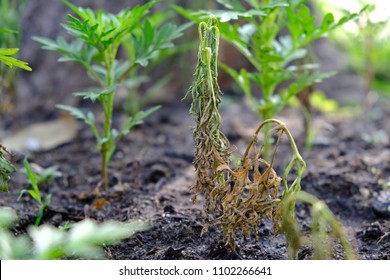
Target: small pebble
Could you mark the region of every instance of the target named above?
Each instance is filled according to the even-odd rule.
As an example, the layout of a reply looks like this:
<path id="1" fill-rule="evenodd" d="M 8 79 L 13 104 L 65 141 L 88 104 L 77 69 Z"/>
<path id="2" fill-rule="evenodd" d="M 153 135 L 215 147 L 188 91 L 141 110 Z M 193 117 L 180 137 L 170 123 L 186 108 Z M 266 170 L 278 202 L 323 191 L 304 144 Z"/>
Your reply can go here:
<path id="1" fill-rule="evenodd" d="M 372 206 L 373 211 L 375 215 L 381 218 L 384 218 L 389 219 L 390 217 L 390 190 L 388 189 L 386 190 L 382 190 L 376 198 L 374 198 Z"/>

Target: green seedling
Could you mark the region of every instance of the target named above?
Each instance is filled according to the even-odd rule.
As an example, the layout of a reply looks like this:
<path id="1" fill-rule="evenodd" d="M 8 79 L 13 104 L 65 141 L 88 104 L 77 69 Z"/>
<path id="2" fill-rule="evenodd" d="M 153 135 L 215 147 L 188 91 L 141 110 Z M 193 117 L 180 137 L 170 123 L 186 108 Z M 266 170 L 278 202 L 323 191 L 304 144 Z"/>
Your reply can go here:
<path id="1" fill-rule="evenodd" d="M 34 173 L 33 172 L 27 159 L 28 158 L 25 158 L 23 163 L 28 177 L 29 182 L 32 188 L 28 190 L 22 190 L 18 198 L 18 200 L 20 200 L 22 196 L 26 193 L 30 195 L 38 204 L 39 208 L 36 220 L 35 221 L 35 226 L 38 226 L 41 222 L 44 212 L 45 208 L 47 207 L 50 202 L 51 198 L 51 194 L 47 195 L 44 201 L 42 199 L 41 191 L 40 191 L 37 180 L 38 176 Z"/>
<path id="2" fill-rule="evenodd" d="M 139 111 L 130 117 L 119 130 L 112 127 L 115 94 L 120 87 L 124 85 L 135 69 L 139 66 L 145 66 L 157 55 L 160 50 L 171 47 L 174 39 L 181 35 L 182 29 L 172 24 L 166 24 L 157 30 L 148 19 L 148 14 L 151 8 L 156 5 L 159 1 L 151 1 L 144 5 L 126 9 L 121 11 L 117 15 L 102 10 L 96 11 L 86 8 L 77 7 L 65 0 L 63 1 L 77 16 L 68 15 L 68 22 L 63 26 L 75 39 L 69 43 L 60 36 L 56 41 L 50 39 L 37 37 L 34 38 L 46 49 L 59 52 L 62 56 L 59 61 L 71 61 L 76 62 L 83 66 L 90 78 L 96 82 L 99 87 L 83 92 L 75 93 L 75 95 L 95 102 L 99 102 L 104 116 L 104 122 L 100 128 L 95 116 L 92 112 L 84 113 L 81 109 L 65 105 L 58 105 L 58 107 L 67 111 L 77 118 L 83 120 L 92 130 L 96 139 L 97 147 L 101 154 L 101 185 L 105 191 L 108 187 L 108 165 L 119 141 L 130 132 L 133 127 L 142 123 L 145 118 L 159 108 L 159 105 L 145 111 Z M 127 53 L 131 45 L 131 55 L 125 60 L 119 60 L 118 50 L 126 43 Z"/>
<path id="3" fill-rule="evenodd" d="M 200 22 L 211 14 L 220 19 L 219 29 L 222 37 L 239 51 L 250 64 L 250 68 L 243 68 L 238 71 L 224 64 L 220 66 L 229 74 L 230 74 L 245 94 L 254 112 L 263 120 L 272 118 L 277 114 L 288 104 L 289 100 L 303 90 L 316 83 L 335 74 L 333 73 L 320 73 L 315 70 L 316 65 L 305 63 L 303 59 L 308 53 L 307 48 L 309 44 L 349 21 L 356 18 L 358 14 L 351 14 L 336 21 L 331 13 L 325 15 L 321 24 L 317 25 L 315 16 L 312 16 L 305 0 L 297 1 L 284 0 L 280 1 L 248 1 L 230 0 L 218 0 L 227 10 L 202 11 L 194 12 L 175 6 L 177 11 L 188 18 Z M 264 151 L 265 158 L 269 159 L 271 141 L 265 142 Z M 268 134 L 269 126 L 265 126 L 264 135 Z M 282 83 L 288 83 L 288 87 L 281 87 Z M 256 96 L 261 91 L 261 97 Z"/>
<path id="4" fill-rule="evenodd" d="M 295 219 L 295 204 L 298 199 L 304 200 L 313 205 L 312 217 L 314 258 L 327 258 L 329 254 L 320 252 L 320 243 L 328 241 L 326 223 L 330 223 L 334 235 L 340 242 L 346 253 L 346 258 L 352 258 L 353 254 L 337 220 L 326 206 L 313 197 L 301 191 L 301 180 L 306 167 L 306 163 L 301 156 L 292 135 L 283 122 L 275 119 L 268 119 L 262 122 L 255 132 L 238 164 L 234 167 L 230 162 L 231 149 L 228 140 L 220 130 L 221 119 L 218 109 L 221 99 L 221 92 L 218 85 L 217 59 L 218 55 L 219 37 L 218 21 L 216 17 L 211 16 L 207 23 L 203 22 L 199 24 L 199 33 L 200 43 L 195 77 L 187 95 L 191 95 L 193 100 L 190 111 L 195 123 L 193 134 L 195 145 L 195 157 L 194 162 L 196 174 L 196 181 L 193 188 L 196 194 L 204 194 L 205 198 L 204 209 L 207 219 L 207 223 L 204 227 L 202 232 L 207 231 L 210 226 L 222 226 L 224 242 L 235 251 L 236 247 L 235 237 L 239 233 L 249 236 L 252 232 L 257 238 L 257 230 L 264 218 L 269 217 L 273 222 L 275 235 L 282 233 L 286 235 L 287 244 L 290 258 L 297 259 L 297 250 L 302 244 L 298 225 Z M 279 177 L 274 169 L 275 157 L 283 135 L 285 135 L 291 147 L 292 156 L 284 171 L 283 178 Z M 274 135 L 276 136 L 274 147 L 270 161 L 265 160 L 263 156 L 266 140 Z M 259 135 L 269 126 L 262 144 L 259 140 Z"/>
<path id="5" fill-rule="evenodd" d="M 94 221 L 89 219 L 73 224 L 70 230 L 62 230 L 50 225 L 45 225 L 38 227 L 30 226 L 27 231 L 29 233 L 15 237 L 9 229 L 13 225 L 16 220 L 16 214 L 11 210 L 4 208 L 0 208 L 0 259 L 5 260 L 15 260 L 19 259 L 38 260 L 44 260 L 68 258 L 83 259 L 102 259 L 106 257 L 104 250 L 99 246 L 108 245 L 113 245 L 124 239 L 129 238 L 139 231 L 144 231 L 150 229 L 150 224 L 142 221 L 136 221 L 128 223 L 122 223 L 114 221 L 108 221 L 98 224 Z"/>
<path id="6" fill-rule="evenodd" d="M 40 166 L 35 164 L 31 164 L 31 168 L 36 178 L 36 181 L 38 185 L 46 183 L 51 180 L 62 177 L 63 173 L 58 170 L 58 166 L 51 166 L 47 168 L 44 168 Z"/>

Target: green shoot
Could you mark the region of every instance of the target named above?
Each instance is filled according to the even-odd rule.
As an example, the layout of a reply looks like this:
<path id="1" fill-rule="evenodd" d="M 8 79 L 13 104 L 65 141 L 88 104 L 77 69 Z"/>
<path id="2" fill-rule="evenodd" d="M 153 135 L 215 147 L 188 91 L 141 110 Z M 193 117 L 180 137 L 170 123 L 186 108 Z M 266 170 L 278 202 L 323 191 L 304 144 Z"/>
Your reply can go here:
<path id="1" fill-rule="evenodd" d="M 31 168 L 33 171 L 36 178 L 36 181 L 38 185 L 40 185 L 46 183 L 51 180 L 62 177 L 63 173 L 58 170 L 58 166 L 51 166 L 47 168 L 44 168 L 40 166 L 35 164 L 31 164 Z"/>
<path id="2" fill-rule="evenodd" d="M 51 194 L 47 195 L 44 201 L 42 199 L 41 192 L 38 185 L 37 179 L 37 175 L 33 172 L 27 159 L 26 157 L 23 162 L 28 178 L 30 184 L 32 188 L 28 190 L 25 189 L 21 191 L 20 196 L 19 194 L 18 200 L 20 200 L 22 196 L 26 193 L 32 197 L 38 204 L 39 208 L 36 220 L 35 221 L 35 226 L 38 226 L 41 222 L 44 212 L 45 208 L 47 207 L 50 202 L 51 198 Z"/>
<path id="3" fill-rule="evenodd" d="M 148 19 L 149 10 L 159 2 L 157 1 L 150 1 L 146 4 L 123 10 L 116 14 L 112 14 L 102 10 L 96 11 L 86 8 L 77 7 L 65 0 L 63 1 L 76 15 L 68 15 L 68 22 L 63 26 L 75 39 L 69 43 L 60 36 L 56 41 L 45 38 L 34 38 L 46 49 L 59 52 L 62 56 L 59 61 L 72 61 L 82 65 L 91 79 L 95 81 L 99 88 L 90 89 L 85 92 L 74 93 L 75 95 L 95 102 L 99 102 L 104 116 L 103 126 L 99 127 L 94 114 L 90 112 L 84 113 L 81 109 L 65 105 L 58 105 L 58 107 L 69 112 L 75 117 L 84 121 L 92 130 L 96 139 L 97 147 L 101 154 L 101 185 L 105 191 L 108 187 L 108 165 L 119 141 L 130 132 L 133 127 L 142 123 L 145 118 L 159 108 L 159 105 L 145 111 L 136 111 L 119 130 L 112 127 L 112 122 L 115 94 L 120 87 L 125 85 L 127 78 L 131 77 L 138 66 L 146 66 L 161 50 L 172 47 L 172 40 L 181 35 L 182 29 L 172 24 L 163 25 L 160 29 L 155 28 Z M 118 51 L 121 46 L 125 46 L 129 56 L 127 60 L 118 60 Z"/>

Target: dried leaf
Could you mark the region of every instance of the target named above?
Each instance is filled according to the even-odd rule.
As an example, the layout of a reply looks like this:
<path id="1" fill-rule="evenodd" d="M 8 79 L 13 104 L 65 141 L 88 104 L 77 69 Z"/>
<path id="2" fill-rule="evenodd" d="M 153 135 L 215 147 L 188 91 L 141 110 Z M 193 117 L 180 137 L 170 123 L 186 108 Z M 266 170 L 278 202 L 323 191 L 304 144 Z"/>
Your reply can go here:
<path id="1" fill-rule="evenodd" d="M 10 149 L 16 151 L 44 151 L 52 149 L 62 144 L 70 142 L 75 138 L 77 131 L 77 123 L 72 117 L 65 116 L 53 121 L 39 123 L 33 124 L 16 132 L 13 134 L 3 139 L 2 143 Z"/>

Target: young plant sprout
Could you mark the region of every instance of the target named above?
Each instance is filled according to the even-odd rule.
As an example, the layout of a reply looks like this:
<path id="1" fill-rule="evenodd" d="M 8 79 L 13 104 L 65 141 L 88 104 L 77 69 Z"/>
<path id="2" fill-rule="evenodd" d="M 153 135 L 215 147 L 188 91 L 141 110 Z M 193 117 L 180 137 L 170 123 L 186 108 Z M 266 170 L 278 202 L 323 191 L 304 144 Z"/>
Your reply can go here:
<path id="1" fill-rule="evenodd" d="M 42 167 L 36 164 L 30 164 L 31 168 L 36 178 L 36 181 L 38 185 L 46 183 L 51 180 L 62 177 L 63 173 L 58 170 L 58 166 L 52 166 L 45 168 Z"/>
<path id="2" fill-rule="evenodd" d="M 77 118 L 83 120 L 92 130 L 96 139 L 97 147 L 101 154 L 101 185 L 105 191 L 108 187 L 108 166 L 111 158 L 115 151 L 118 141 L 130 132 L 133 127 L 142 123 L 145 118 L 159 108 L 159 105 L 145 111 L 139 111 L 128 118 L 123 127 L 118 130 L 112 127 L 113 109 L 115 94 L 119 87 L 123 86 L 125 81 L 137 66 L 146 66 L 150 60 L 154 59 L 160 50 L 171 47 L 173 40 L 181 35 L 182 28 L 169 24 L 163 26 L 158 30 L 151 25 L 147 15 L 150 9 L 158 3 L 158 1 L 151 1 L 141 6 L 137 6 L 123 10 L 116 14 L 112 14 L 102 10 L 96 11 L 86 8 L 77 7 L 66 1 L 62 0 L 77 16 L 68 15 L 68 22 L 63 26 L 75 39 L 69 44 L 64 38 L 60 37 L 55 41 L 45 38 L 38 37 L 34 39 L 42 44 L 45 49 L 56 51 L 62 55 L 61 61 L 73 61 L 82 65 L 91 79 L 96 82 L 99 88 L 91 89 L 86 92 L 75 93 L 76 96 L 99 102 L 104 116 L 104 123 L 100 128 L 93 113 L 89 112 L 85 114 L 81 109 L 65 105 L 58 105 L 58 107 L 67 111 Z M 126 42 L 127 50 L 131 41 L 132 51 L 132 56 L 125 60 L 118 60 L 118 49 Z"/>
<path id="3" fill-rule="evenodd" d="M 327 224 L 329 223 L 336 239 L 338 239 L 346 252 L 346 258 L 353 258 L 353 253 L 350 245 L 343 233 L 340 224 L 328 208 L 312 196 L 301 191 L 301 181 L 306 165 L 298 150 L 292 135 L 283 122 L 275 119 L 268 119 L 262 122 L 257 129 L 238 165 L 234 167 L 230 165 L 229 158 L 231 152 L 229 142 L 220 130 L 221 117 L 218 111 L 218 106 L 221 100 L 221 93 L 217 81 L 217 63 L 219 39 L 218 19 L 211 15 L 207 23 L 203 22 L 199 24 L 199 33 L 200 43 L 195 78 L 189 90 L 193 100 L 190 111 L 196 124 L 193 133 L 196 148 L 194 162 L 196 173 L 196 181 L 193 188 L 197 194 L 201 193 L 205 195 L 204 211 L 208 220 L 202 232 L 207 231 L 209 226 L 222 226 L 224 242 L 235 251 L 236 247 L 235 239 L 237 232 L 248 236 L 253 232 L 257 237 L 257 229 L 260 225 L 263 218 L 268 217 L 273 221 L 275 234 L 284 233 L 286 237 L 290 258 L 297 259 L 297 251 L 303 242 L 299 232 L 299 227 L 295 219 L 295 202 L 300 199 L 313 205 L 313 244 L 315 251 L 314 257 L 326 257 L 330 255 L 318 251 L 322 242 L 328 241 Z M 292 156 L 284 171 L 283 178 L 279 177 L 274 168 L 275 155 L 284 134 L 291 146 Z M 264 159 L 264 144 L 275 133 L 276 139 L 270 162 Z M 263 143 L 259 143 L 259 134 L 268 127 Z M 282 184 L 282 193 L 279 192 Z"/>
<path id="4" fill-rule="evenodd" d="M 26 157 L 23 162 L 28 178 L 30 184 L 32 188 L 28 190 L 22 190 L 18 198 L 18 200 L 26 193 L 27 193 L 38 203 L 39 207 L 37 217 L 35 222 L 35 226 L 38 226 L 41 222 L 45 208 L 47 207 L 50 202 L 51 198 L 51 194 L 47 195 L 44 201 L 42 199 L 41 191 L 40 191 L 37 180 L 39 179 L 39 176 L 33 172 L 27 159 Z"/>

